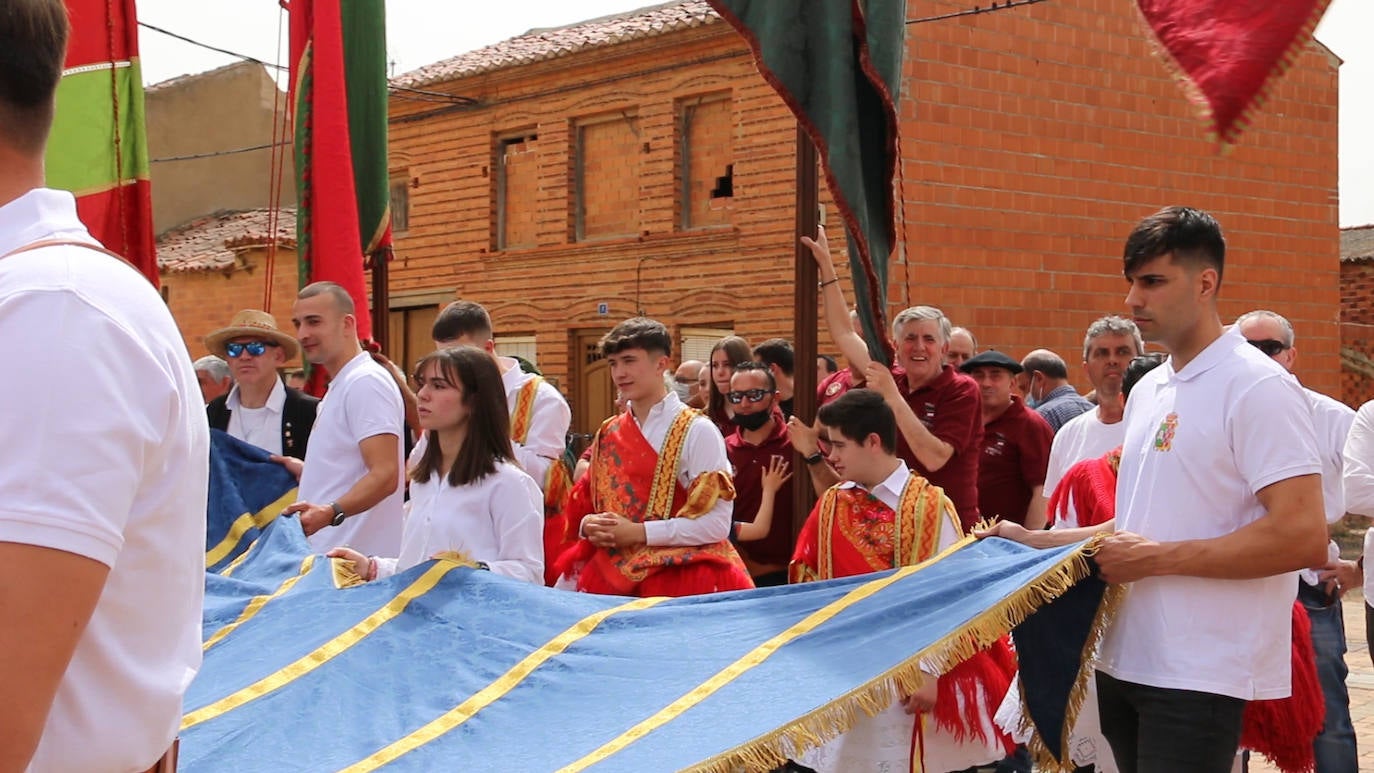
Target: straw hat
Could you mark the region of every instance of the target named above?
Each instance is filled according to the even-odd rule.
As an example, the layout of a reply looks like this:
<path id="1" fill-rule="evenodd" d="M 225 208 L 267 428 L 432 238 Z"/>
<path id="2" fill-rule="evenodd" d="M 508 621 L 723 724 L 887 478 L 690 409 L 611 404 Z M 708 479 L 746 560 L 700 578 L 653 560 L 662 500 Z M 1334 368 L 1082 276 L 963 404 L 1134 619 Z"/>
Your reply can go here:
<path id="1" fill-rule="evenodd" d="M 286 360 L 294 358 L 298 351 L 298 344 L 295 338 L 279 330 L 272 315 L 259 310 L 246 309 L 239 312 L 233 317 L 229 326 L 212 332 L 203 338 L 205 345 L 212 353 L 227 359 L 226 342 L 233 338 L 250 336 L 272 341 L 281 346 Z"/>

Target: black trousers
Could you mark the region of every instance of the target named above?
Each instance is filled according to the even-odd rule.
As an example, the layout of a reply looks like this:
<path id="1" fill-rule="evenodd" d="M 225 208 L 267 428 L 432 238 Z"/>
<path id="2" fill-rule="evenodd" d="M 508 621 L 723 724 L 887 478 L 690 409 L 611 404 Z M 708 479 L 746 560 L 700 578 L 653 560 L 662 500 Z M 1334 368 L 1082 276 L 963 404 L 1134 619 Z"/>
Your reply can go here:
<path id="1" fill-rule="evenodd" d="M 1111 748 L 1120 773 L 1227 773 L 1231 770 L 1240 739 L 1245 701 L 1237 698 L 1196 691 L 1162 688 L 1121 681 L 1101 672 L 1096 673 L 1101 729 Z"/>

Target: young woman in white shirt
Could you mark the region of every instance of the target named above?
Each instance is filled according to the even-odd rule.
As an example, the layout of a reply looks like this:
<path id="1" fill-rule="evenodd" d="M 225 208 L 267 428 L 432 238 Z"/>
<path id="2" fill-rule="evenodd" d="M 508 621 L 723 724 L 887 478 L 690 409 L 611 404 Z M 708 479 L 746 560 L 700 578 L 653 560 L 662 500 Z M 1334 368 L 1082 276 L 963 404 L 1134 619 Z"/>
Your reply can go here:
<path id="1" fill-rule="evenodd" d="M 516 464 L 511 444 L 509 411 L 500 372 L 489 353 L 469 345 L 439 350 L 421 359 L 415 371 L 419 421 L 427 436 L 427 449 L 409 471 L 410 497 L 398 558 L 367 556 L 344 546 L 330 551 L 328 557 L 349 559 L 358 575 L 369 581 L 405 570 L 444 552 L 457 552 L 502 575 L 541 585 L 543 580 L 543 498 L 537 483 Z"/>

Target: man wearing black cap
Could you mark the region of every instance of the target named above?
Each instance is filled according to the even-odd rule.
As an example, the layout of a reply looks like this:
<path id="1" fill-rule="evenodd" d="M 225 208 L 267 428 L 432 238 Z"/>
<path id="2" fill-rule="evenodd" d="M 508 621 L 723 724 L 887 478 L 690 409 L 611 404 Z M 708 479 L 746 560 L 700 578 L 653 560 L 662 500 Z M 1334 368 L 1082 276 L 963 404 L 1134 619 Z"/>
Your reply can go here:
<path id="1" fill-rule="evenodd" d="M 1012 394 L 1012 377 L 1023 370 L 1020 363 L 1000 351 L 986 351 L 967 359 L 959 368 L 977 382 L 980 389 L 983 431 L 978 479 L 979 509 L 982 517 L 1011 521 L 1033 529 L 1043 528 L 1045 521 L 1044 500 L 1041 495 L 1054 433 L 1047 421 Z"/>

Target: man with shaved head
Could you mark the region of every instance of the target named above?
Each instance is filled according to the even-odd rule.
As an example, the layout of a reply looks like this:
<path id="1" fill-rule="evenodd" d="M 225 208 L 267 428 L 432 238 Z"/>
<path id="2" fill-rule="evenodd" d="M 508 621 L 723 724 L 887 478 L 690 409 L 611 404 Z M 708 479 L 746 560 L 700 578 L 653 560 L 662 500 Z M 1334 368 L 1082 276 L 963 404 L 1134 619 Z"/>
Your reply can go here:
<path id="1" fill-rule="evenodd" d="M 1036 349 L 1025 356 L 1021 362 L 1023 369 L 1021 380 L 1024 385 L 1026 397 L 1056 433 L 1068 421 L 1094 408 L 1094 404 L 1084 398 L 1068 383 L 1066 362 L 1057 353 L 1044 349 Z"/>

